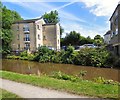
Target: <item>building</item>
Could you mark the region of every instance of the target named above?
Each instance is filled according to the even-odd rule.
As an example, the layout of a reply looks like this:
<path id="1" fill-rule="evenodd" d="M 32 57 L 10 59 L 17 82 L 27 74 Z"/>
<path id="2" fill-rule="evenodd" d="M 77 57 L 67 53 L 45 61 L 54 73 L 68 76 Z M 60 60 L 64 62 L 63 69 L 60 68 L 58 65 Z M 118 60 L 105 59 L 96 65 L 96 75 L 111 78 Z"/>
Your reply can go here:
<path id="1" fill-rule="evenodd" d="M 11 46 L 12 46 L 12 50 L 15 51 L 19 52 L 20 50 L 20 52 L 25 50 L 29 50 L 31 52 L 35 52 L 38 48 L 38 47 L 42 46 L 46 46 L 50 48 L 58 51 L 59 49 L 60 51 L 60 27 L 58 23 L 56 24 L 46 24 L 44 20 L 41 18 L 37 18 L 39 19 L 35 19 L 25 20 L 17 21 L 12 24 L 13 38 Z"/>
<path id="2" fill-rule="evenodd" d="M 104 36 L 104 43 L 106 44 L 110 44 L 111 36 L 111 31 L 110 30 L 107 32 L 106 33 Z"/>
<path id="3" fill-rule="evenodd" d="M 111 35 L 110 44 L 112 48 L 112 50 L 111 50 L 115 55 L 120 56 L 120 1 L 117 6 L 110 19 L 110 25 Z"/>

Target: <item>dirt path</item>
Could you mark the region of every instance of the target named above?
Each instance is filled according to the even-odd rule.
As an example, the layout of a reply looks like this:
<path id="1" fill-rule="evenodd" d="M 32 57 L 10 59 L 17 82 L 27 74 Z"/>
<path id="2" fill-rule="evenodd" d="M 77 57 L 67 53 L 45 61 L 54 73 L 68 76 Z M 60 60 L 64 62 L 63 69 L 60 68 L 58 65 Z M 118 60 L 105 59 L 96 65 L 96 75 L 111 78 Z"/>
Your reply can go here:
<path id="1" fill-rule="evenodd" d="M 51 90 L 47 89 L 34 86 L 22 83 L 18 83 L 16 82 L 3 79 L 0 78 L 0 82 L 2 82 L 2 86 L 0 86 L 0 88 L 1 88 L 16 94 L 20 96 L 20 97 L 27 98 L 87 98 L 89 97 L 85 97 L 71 94 L 65 92 L 61 92 L 56 90 Z"/>

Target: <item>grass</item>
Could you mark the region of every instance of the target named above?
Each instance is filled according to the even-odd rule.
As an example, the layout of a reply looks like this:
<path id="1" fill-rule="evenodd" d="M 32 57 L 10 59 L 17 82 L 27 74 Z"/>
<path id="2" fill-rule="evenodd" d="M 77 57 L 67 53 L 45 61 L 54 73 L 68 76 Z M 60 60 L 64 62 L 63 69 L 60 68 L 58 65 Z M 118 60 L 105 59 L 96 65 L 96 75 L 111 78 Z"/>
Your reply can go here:
<path id="1" fill-rule="evenodd" d="M 0 71 L 0 74 L 2 74 L 2 78 L 14 81 L 19 82 L 30 84 L 37 86 L 53 89 L 65 91 L 72 93 L 77 94 L 88 96 L 103 98 L 116 98 L 117 100 L 118 96 L 118 85 L 104 84 L 96 83 L 91 81 L 83 80 L 79 82 L 74 82 L 62 80 L 56 79 L 46 76 L 41 76 L 29 75 L 25 75 L 11 72 L 5 71 Z"/>
<path id="2" fill-rule="evenodd" d="M 15 94 L 2 89 L 0 89 L 0 100 L 2 99 L 3 100 L 6 98 L 21 98 L 19 96 Z"/>

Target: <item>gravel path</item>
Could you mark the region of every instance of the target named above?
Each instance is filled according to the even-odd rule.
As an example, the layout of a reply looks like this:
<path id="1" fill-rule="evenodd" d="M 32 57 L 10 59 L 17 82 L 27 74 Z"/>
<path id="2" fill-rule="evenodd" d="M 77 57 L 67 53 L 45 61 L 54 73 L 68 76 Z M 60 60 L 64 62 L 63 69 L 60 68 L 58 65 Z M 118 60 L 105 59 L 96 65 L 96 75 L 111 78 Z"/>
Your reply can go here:
<path id="1" fill-rule="evenodd" d="M 20 96 L 20 97 L 27 98 L 87 98 L 89 97 L 80 96 L 71 94 L 64 92 L 59 92 L 61 91 L 47 89 L 34 86 L 22 83 L 18 83 L 13 81 L 2 79 L 0 77 L 0 82 L 2 82 L 2 86 L 0 86 L 0 88 L 1 88 L 16 94 Z"/>

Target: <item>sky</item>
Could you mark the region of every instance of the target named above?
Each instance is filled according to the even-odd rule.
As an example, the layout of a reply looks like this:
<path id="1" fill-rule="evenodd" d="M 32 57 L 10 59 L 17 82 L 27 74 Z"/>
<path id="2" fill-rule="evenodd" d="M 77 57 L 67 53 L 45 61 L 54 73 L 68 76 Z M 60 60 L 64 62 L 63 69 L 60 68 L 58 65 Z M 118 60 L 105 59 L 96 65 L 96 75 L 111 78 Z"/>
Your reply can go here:
<path id="1" fill-rule="evenodd" d="M 27 19 L 37 18 L 41 17 L 46 11 L 48 13 L 53 10 L 57 10 L 59 14 L 60 22 L 60 23 L 64 30 L 62 37 L 65 37 L 66 33 L 68 33 L 73 30 L 80 33 L 81 35 L 86 37 L 89 36 L 92 38 L 94 38 L 94 36 L 98 34 L 102 36 L 107 32 L 110 28 L 109 20 L 116 7 L 118 4 L 119 0 L 2 0 L 3 5 L 4 5 L 9 9 L 17 11 L 21 16 L 22 18 Z"/>

